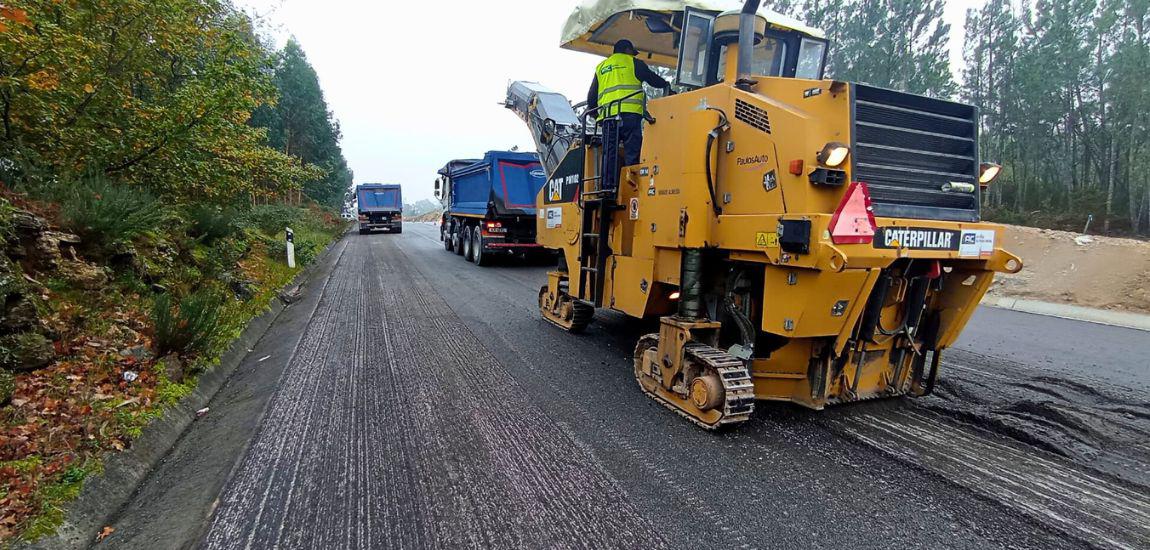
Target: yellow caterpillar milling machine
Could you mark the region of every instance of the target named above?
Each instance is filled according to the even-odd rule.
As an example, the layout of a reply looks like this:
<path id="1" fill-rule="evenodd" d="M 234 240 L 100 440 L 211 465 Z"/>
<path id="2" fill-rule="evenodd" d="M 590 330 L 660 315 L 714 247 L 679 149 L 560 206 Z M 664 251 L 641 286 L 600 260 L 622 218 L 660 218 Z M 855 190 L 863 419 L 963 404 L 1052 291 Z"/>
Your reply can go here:
<path id="1" fill-rule="evenodd" d="M 642 389 L 653 398 L 706 429 L 748 420 L 756 399 L 789 401 L 812 408 L 879 397 L 930 394 L 938 374 L 941 351 L 954 343 L 997 272 L 1018 272 L 1022 260 L 1000 248 L 1002 227 L 980 222 L 979 195 L 1000 169 L 978 159 L 976 111 L 972 106 L 863 85 L 822 79 L 827 47 L 821 32 L 748 1 L 591 0 L 575 10 L 565 26 L 562 46 L 607 56 L 618 39 L 631 39 L 646 63 L 674 69 L 682 93 L 649 100 L 640 164 L 620 167 L 617 120 L 588 111 L 578 115 L 564 97 L 529 81 L 511 84 L 506 102 L 531 128 L 549 179 L 538 199 L 538 243 L 561 252 L 561 260 L 538 295 L 543 317 L 573 333 L 585 329 L 597 307 L 607 307 L 637 318 L 660 317 L 660 332 L 640 338 L 634 353 L 634 372 Z"/>

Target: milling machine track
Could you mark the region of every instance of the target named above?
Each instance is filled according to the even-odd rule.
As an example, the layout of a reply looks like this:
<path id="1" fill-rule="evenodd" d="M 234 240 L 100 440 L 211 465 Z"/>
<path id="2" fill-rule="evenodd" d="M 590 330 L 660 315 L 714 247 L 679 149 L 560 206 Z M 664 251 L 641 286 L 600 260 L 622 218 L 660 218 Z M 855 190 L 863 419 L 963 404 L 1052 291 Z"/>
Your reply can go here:
<path id="1" fill-rule="evenodd" d="M 723 351 L 698 342 L 689 342 L 683 347 L 686 358 L 702 366 L 706 372 L 716 374 L 723 388 L 722 415 L 707 422 L 702 416 L 709 412 L 698 410 L 688 399 L 662 387 L 658 373 L 644 372 L 643 367 L 643 357 L 647 350 L 658 347 L 659 334 L 648 334 L 639 339 L 634 354 L 635 377 L 644 393 L 704 429 L 713 430 L 726 426 L 737 425 L 749 419 L 753 412 L 755 399 L 753 383 L 748 370 L 741 360 Z"/>

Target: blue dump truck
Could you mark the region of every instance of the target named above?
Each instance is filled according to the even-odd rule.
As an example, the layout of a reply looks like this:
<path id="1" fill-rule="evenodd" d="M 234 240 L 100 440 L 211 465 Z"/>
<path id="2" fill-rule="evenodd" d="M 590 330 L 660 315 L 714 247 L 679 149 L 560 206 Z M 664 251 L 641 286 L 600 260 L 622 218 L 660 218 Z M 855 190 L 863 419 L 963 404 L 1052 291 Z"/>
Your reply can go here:
<path id="1" fill-rule="evenodd" d="M 386 184 L 371 183 L 358 185 L 356 190 L 359 230 L 360 234 L 370 233 L 373 229 L 384 229 L 394 233 L 402 233 L 402 201 L 401 186 L 397 184 Z"/>
<path id="2" fill-rule="evenodd" d="M 436 196 L 445 206 L 441 224 L 441 239 L 446 250 L 462 255 L 467 260 L 481 266 L 489 265 L 495 255 L 522 255 L 547 254 L 546 250 L 535 243 L 536 196 L 546 181 L 545 173 L 536 154 L 502 151 L 489 151 L 480 159 L 461 159 L 451 161 L 438 171 L 435 189 Z"/>

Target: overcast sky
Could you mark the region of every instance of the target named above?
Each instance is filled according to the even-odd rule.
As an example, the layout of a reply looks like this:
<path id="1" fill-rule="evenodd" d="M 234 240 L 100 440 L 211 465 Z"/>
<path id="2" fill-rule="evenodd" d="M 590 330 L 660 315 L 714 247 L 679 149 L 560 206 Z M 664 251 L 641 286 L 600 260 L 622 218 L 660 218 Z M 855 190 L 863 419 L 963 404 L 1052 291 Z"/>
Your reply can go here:
<path id="1" fill-rule="evenodd" d="M 237 0 L 238 4 L 263 21 L 265 31 L 281 44 L 294 35 L 317 71 L 329 106 L 342 126 L 344 153 L 358 182 L 402 183 L 406 203 L 432 197 L 435 172 L 452 158 L 476 158 L 489 149 L 534 149 L 529 132 L 515 115 L 501 106 L 509 80 L 535 80 L 578 101 L 585 96 L 597 57 L 558 48 L 560 29 L 578 0 L 446 0 L 404 4 L 405 9 L 395 9 L 395 3 L 370 0 Z M 962 21 L 966 8 L 982 5 L 985 0 L 947 0 L 946 17 L 952 27 L 952 65 L 958 61 L 962 38 Z M 412 9 L 425 12 L 411 17 Z"/>

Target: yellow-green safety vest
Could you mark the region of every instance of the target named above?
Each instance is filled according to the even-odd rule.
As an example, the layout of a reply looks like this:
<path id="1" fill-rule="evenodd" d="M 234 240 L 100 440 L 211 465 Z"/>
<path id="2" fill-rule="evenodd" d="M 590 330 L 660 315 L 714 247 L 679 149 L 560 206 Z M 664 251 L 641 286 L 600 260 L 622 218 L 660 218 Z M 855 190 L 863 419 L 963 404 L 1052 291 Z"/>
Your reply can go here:
<path id="1" fill-rule="evenodd" d="M 615 53 L 599 64 L 596 70 L 598 90 L 599 119 L 615 115 L 621 112 L 626 113 L 645 114 L 645 95 L 643 91 L 642 82 L 635 76 L 635 60 L 633 56 L 622 53 Z M 608 110 L 608 104 L 617 101 L 621 102 L 611 106 Z M 632 96 L 636 91 L 640 92 Z"/>

